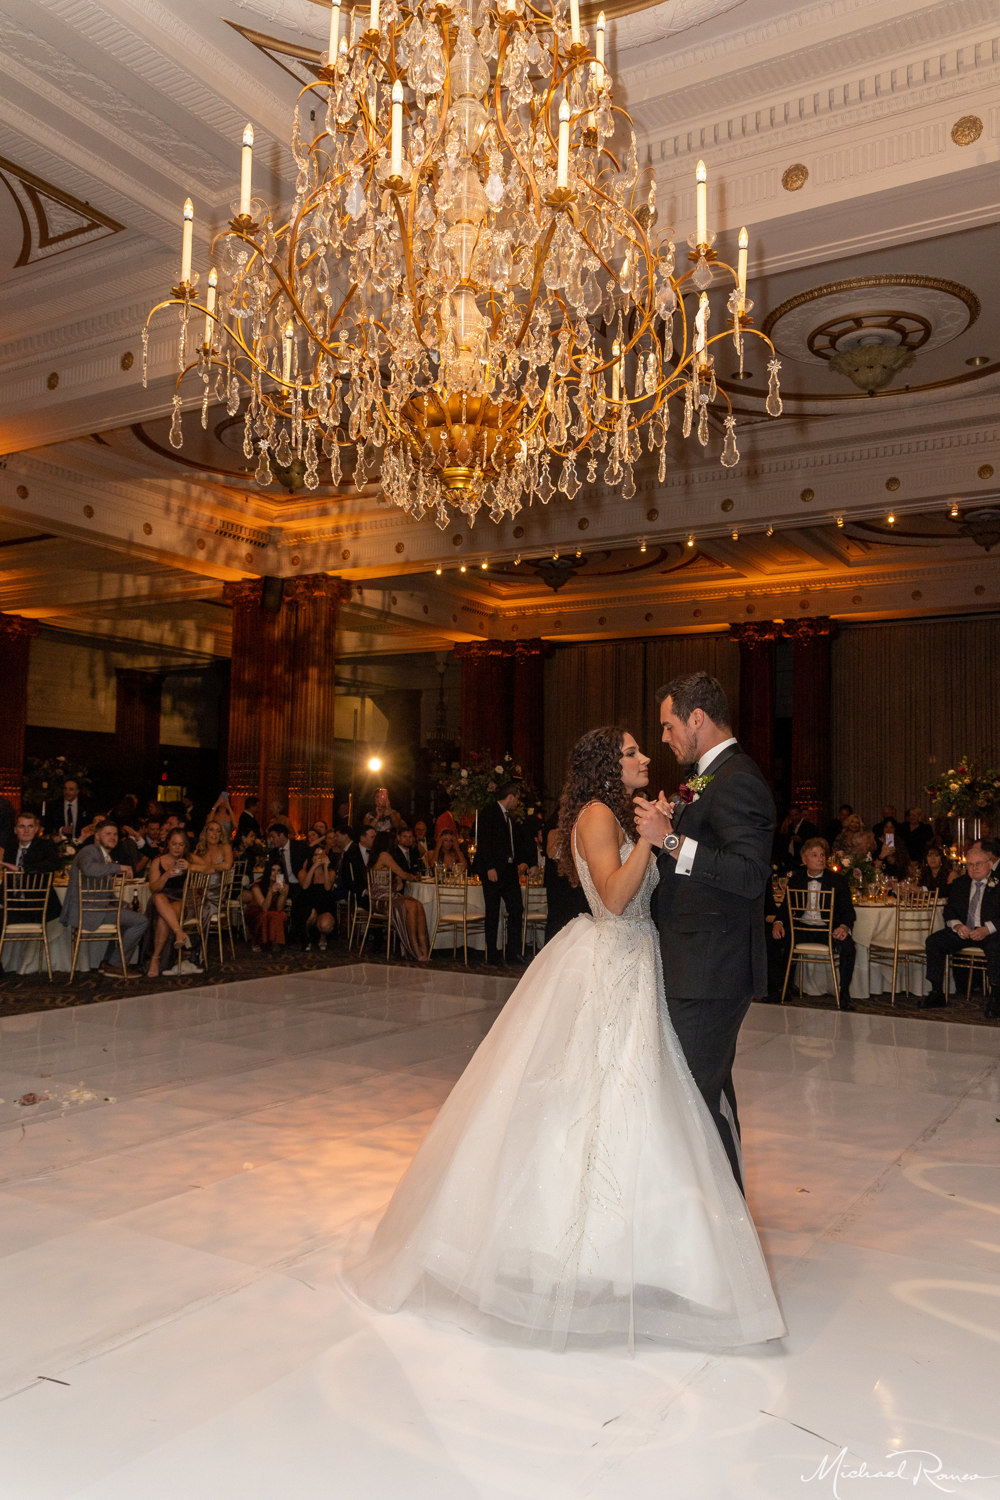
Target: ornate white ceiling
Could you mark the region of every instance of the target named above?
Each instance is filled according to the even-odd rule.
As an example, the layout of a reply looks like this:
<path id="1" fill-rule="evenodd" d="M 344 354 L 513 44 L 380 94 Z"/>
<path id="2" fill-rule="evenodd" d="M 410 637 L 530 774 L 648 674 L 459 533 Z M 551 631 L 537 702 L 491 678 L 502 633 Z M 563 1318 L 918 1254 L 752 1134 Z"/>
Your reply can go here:
<path id="1" fill-rule="evenodd" d="M 175 352 L 166 323 L 152 342 L 149 390 L 139 382 L 140 324 L 176 278 L 180 205 L 189 192 L 196 204 L 196 260 L 230 212 L 243 122 L 254 121 L 263 188 L 273 201 L 291 193 L 286 131 L 298 84 L 291 71 L 233 27 L 249 28 L 300 55 L 300 68 L 325 42 L 324 6 L 305 0 L 0 0 L 0 168 L 105 229 L 64 240 L 60 253 L 24 256 L 23 205 L 0 183 L 0 607 L 81 629 L 208 653 L 228 649 L 221 583 L 251 573 L 339 572 L 358 583 L 339 649 L 421 650 L 481 635 L 544 634 L 560 639 L 720 626 L 734 620 L 809 612 L 858 617 L 1000 608 L 1000 566 L 946 517 L 951 496 L 968 509 L 997 495 L 1000 326 L 994 271 L 1000 260 L 1000 29 L 994 0 L 824 0 L 798 7 L 775 0 L 678 0 L 616 20 L 612 62 L 657 177 L 659 217 L 685 235 L 694 214 L 694 162 L 709 164 L 712 220 L 726 245 L 744 222 L 751 230 L 751 298 L 782 352 L 786 415 L 776 423 L 763 416 L 761 369 L 728 384 L 742 427 L 738 470 L 679 450 L 663 487 L 646 475 L 633 502 L 597 489 L 518 517 L 518 525 L 441 533 L 380 506 L 377 493 L 258 491 L 216 413 L 203 437 L 191 412 L 180 456 L 163 441 Z M 914 346 L 914 362 L 872 399 L 835 372 L 821 352 L 849 318 L 887 321 Z M 555 594 L 533 569 L 540 557 L 582 551 L 581 565 Z M 884 532 L 890 505 L 900 529 Z"/>

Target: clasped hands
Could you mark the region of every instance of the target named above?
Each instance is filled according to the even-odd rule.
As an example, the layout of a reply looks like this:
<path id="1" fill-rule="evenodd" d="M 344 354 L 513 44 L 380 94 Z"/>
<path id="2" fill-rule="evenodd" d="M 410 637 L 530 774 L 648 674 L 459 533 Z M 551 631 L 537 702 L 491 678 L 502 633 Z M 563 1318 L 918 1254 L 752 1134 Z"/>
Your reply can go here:
<path id="1" fill-rule="evenodd" d="M 980 943 L 990 935 L 989 929 L 981 925 L 974 929 L 970 929 L 967 924 L 960 923 L 953 930 L 960 939 Z"/>
<path id="2" fill-rule="evenodd" d="M 662 848 L 663 840 L 673 829 L 672 819 L 673 807 L 661 790 L 654 802 L 640 796 L 633 798 L 635 809 L 635 823 L 638 834 L 656 848 Z"/>

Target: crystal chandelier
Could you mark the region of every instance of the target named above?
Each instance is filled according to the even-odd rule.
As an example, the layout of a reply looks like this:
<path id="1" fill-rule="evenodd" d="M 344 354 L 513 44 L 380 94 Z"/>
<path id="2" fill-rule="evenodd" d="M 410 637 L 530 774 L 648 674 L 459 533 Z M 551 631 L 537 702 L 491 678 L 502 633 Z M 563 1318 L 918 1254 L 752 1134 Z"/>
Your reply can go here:
<path id="1" fill-rule="evenodd" d="M 181 447 L 184 379 L 202 380 L 202 426 L 211 400 L 224 401 L 231 417 L 244 407 L 244 452 L 263 486 L 296 463 L 308 489 L 317 489 L 324 458 L 334 487 L 343 483 L 342 456 L 349 449 L 356 488 L 378 478 L 384 497 L 414 517 L 430 515 L 444 528 L 457 508 L 472 523 L 483 505 L 496 522 L 559 491 L 570 499 L 599 474 L 627 500 L 635 494 L 633 469 L 646 444 L 664 478 L 673 398 L 686 436 L 708 445 L 710 408 L 723 415 L 722 465 L 739 460 L 729 396 L 715 382 L 715 345 L 731 338 L 742 369 L 745 336 L 761 338 L 770 351 L 767 413 L 781 414 L 774 346 L 752 324 L 746 291 L 747 233 L 742 229 L 737 270 L 719 260 L 708 224 L 706 171 L 698 163 L 696 229 L 679 253 L 669 229 L 655 236 L 655 183 L 649 169 L 640 170 L 632 119 L 613 97 L 601 14 L 591 51 L 580 24 L 578 0 L 471 2 L 469 7 L 373 0 L 362 34 L 355 9 L 342 29 L 339 3 L 331 6 L 329 50 L 317 78 L 299 94 L 290 142 L 298 170 L 293 208 L 283 223 L 252 192 L 253 128 L 244 135 L 239 211 L 214 242 L 205 300 L 199 303 L 192 268 L 193 210 L 185 203 L 180 281 L 170 298 L 153 309 L 144 331 L 143 380 L 149 323 L 162 307 L 179 307 L 178 378 L 170 440 Z M 709 288 L 721 288 L 720 331 L 710 333 Z M 314 140 L 301 135 L 305 119 L 321 122 Z"/>

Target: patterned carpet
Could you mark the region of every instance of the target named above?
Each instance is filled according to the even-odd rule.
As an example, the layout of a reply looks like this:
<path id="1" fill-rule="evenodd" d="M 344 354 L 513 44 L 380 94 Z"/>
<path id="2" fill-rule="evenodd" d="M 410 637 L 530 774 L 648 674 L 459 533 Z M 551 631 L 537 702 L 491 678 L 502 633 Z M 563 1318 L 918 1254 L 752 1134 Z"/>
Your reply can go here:
<path id="1" fill-rule="evenodd" d="M 36 974 L 22 976 L 0 975 L 0 1017 L 96 1003 L 128 996 L 216 984 L 336 967 L 358 962 L 358 956 L 339 938 L 324 953 L 288 948 L 273 956 L 266 953 L 253 953 L 245 943 L 237 942 L 235 958 L 212 962 L 203 974 L 165 978 L 116 981 L 96 972 L 80 975 L 71 985 L 66 975 L 56 974 L 52 982 Z M 893 1007 L 885 995 L 854 1003 L 856 1012 L 892 1016 L 913 1017 L 959 1024 L 1000 1025 L 983 1017 L 983 997 L 975 991 L 969 1000 L 962 994 L 954 996 L 947 1007 L 925 1011 L 916 1008 L 908 996 L 899 995 Z M 792 988 L 787 1003 L 817 1009 L 834 1009 L 833 996 L 805 996 L 800 1000 Z M 435 969 L 462 970 L 465 966 L 440 955 L 431 962 Z M 485 968 L 477 954 L 472 956 L 469 967 L 493 974 L 504 971 Z M 379 949 L 365 953 L 367 963 L 386 962 Z M 409 961 L 392 958 L 394 966 L 421 968 Z"/>

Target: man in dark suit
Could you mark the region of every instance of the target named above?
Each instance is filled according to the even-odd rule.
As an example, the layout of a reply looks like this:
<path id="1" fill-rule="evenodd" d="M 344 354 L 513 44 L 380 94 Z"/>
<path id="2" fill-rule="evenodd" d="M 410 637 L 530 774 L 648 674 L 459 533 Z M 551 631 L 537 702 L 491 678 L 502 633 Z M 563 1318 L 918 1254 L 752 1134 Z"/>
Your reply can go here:
<path id="1" fill-rule="evenodd" d="M 790 874 L 787 889 L 804 891 L 817 895 L 825 891 L 832 891 L 834 896 L 832 938 L 838 962 L 839 984 L 839 1009 L 851 1010 L 850 986 L 856 962 L 856 949 L 852 935 L 855 913 L 848 880 L 840 873 L 829 870 L 826 864 L 830 851 L 827 841 L 815 836 L 804 843 L 801 850 L 801 866 Z M 772 927 L 772 937 L 782 946 L 786 966 L 791 932 L 787 896 L 784 911 L 780 912 Z M 818 899 L 810 903 L 800 920 L 801 925 L 825 927 L 825 918 L 820 917 Z M 811 917 L 810 907 L 816 914 Z"/>
<path id="2" fill-rule="evenodd" d="M 53 803 L 48 815 L 47 824 L 48 831 L 59 835 L 64 839 L 75 842 L 81 837 L 82 831 L 90 825 L 94 818 L 94 811 L 89 802 L 81 798 L 79 784 L 75 779 L 69 778 L 64 781 L 62 798 Z"/>
<path id="3" fill-rule="evenodd" d="M 402 825 L 398 831 L 396 847 L 393 852 L 393 856 L 401 867 L 414 878 L 421 878 L 425 872 L 424 862 L 420 852 L 417 848 L 414 831 Z"/>
<path id="4" fill-rule="evenodd" d="M 819 828 L 803 815 L 802 809 L 793 804 L 775 837 L 772 854 L 772 862 L 782 874 L 796 870 L 799 866 L 801 851 L 806 841 L 819 835 Z"/>
<path id="5" fill-rule="evenodd" d="M 756 763 L 740 748 L 731 732 L 728 704 L 722 686 L 705 672 L 674 679 L 658 691 L 663 742 L 670 746 L 679 763 L 693 767 L 677 803 L 636 798 L 638 832 L 662 851 L 656 917 L 660 933 L 667 1006 L 687 1062 L 716 1124 L 738 1183 L 743 1186 L 738 1115 L 731 1073 L 739 1030 L 753 995 L 766 994 L 767 966 L 764 932 L 764 891 L 768 880 L 775 819 L 774 799 Z"/>
<path id="6" fill-rule="evenodd" d="M 368 902 L 367 885 L 367 871 L 370 852 L 376 836 L 376 832 L 373 826 L 362 826 L 353 841 L 343 850 L 338 871 L 337 886 L 343 888 L 349 896 L 353 897 L 357 904 L 367 907 Z"/>
<path id="7" fill-rule="evenodd" d="M 42 835 L 40 821 L 33 813 L 21 812 L 16 815 L 13 833 L 8 839 L 3 849 L 3 866 L 6 871 L 28 874 L 45 874 L 58 872 L 60 863 L 58 852 L 52 841 Z M 46 922 L 58 919 L 60 912 L 60 903 L 54 891 L 50 891 L 46 908 Z"/>
<path id="8" fill-rule="evenodd" d="M 944 928 L 929 935 L 925 941 L 927 978 L 932 992 L 914 1003 L 921 1008 L 942 1006 L 947 1002 L 943 990 L 945 957 L 971 947 L 980 947 L 984 951 L 990 995 L 983 1013 L 987 1019 L 1000 1018 L 1000 840 L 984 839 L 969 848 L 966 855 L 966 871 L 950 884 L 944 912 Z"/>
<path id="9" fill-rule="evenodd" d="M 299 881 L 299 875 L 309 861 L 311 852 L 305 840 L 289 840 L 287 827 L 282 823 L 273 823 L 267 830 L 268 853 L 261 883 L 264 892 L 270 889 L 272 867 L 280 871 L 288 890 L 290 911 L 287 930 L 289 941 L 298 943 L 304 948 L 308 941 L 307 922 L 312 900 Z"/>
<path id="10" fill-rule="evenodd" d="M 239 817 L 233 839 L 234 844 L 238 844 L 243 837 L 249 832 L 253 832 L 259 838 L 261 834 L 261 828 L 257 818 L 257 810 L 259 799 L 255 796 L 248 796 Z"/>
<path id="11" fill-rule="evenodd" d="M 528 867 L 518 859 L 518 843 L 512 816 L 520 798 L 520 785 L 514 781 L 499 785 L 496 801 L 480 811 L 478 818 L 477 845 L 472 871 L 481 878 L 484 898 L 485 916 L 486 963 L 500 964 L 499 931 L 501 900 L 507 911 L 508 962 L 523 963 L 521 940 L 523 921 L 523 907 L 520 888 L 520 875 Z"/>
<path id="12" fill-rule="evenodd" d="M 918 807 L 908 809 L 906 822 L 898 829 L 897 838 L 901 836 L 907 850 L 910 862 L 921 866 L 925 863 L 926 853 L 934 837 L 932 825 L 923 819 L 922 809 Z"/>

